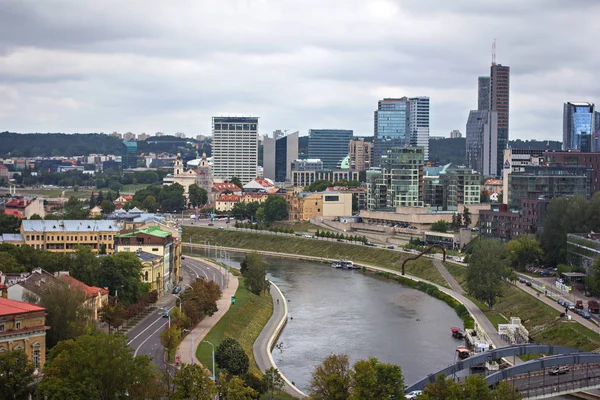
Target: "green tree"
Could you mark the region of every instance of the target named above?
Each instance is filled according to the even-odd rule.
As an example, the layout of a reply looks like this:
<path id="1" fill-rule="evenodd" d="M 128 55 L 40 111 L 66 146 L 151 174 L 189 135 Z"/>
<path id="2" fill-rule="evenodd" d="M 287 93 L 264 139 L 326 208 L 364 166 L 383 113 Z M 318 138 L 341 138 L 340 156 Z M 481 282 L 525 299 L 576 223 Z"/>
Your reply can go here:
<path id="1" fill-rule="evenodd" d="M 115 204 L 107 200 L 104 200 L 100 205 L 103 214 L 109 214 L 115 211 Z"/>
<path id="2" fill-rule="evenodd" d="M 215 354 L 215 361 L 218 367 L 222 369 L 226 369 L 231 375 L 243 375 L 248 371 L 249 365 L 249 359 L 239 342 L 230 337 L 226 337 L 217 347 Z"/>
<path id="3" fill-rule="evenodd" d="M 193 184 L 189 186 L 189 200 L 192 206 L 196 207 L 201 206 L 207 203 L 208 199 L 208 195 L 206 189 L 200 188 L 197 184 Z"/>
<path id="4" fill-rule="evenodd" d="M 95 331 L 91 334 L 82 335 L 76 339 L 62 341 L 51 350 L 44 372 L 44 377 L 39 385 L 40 395 L 50 400 L 67 399 L 107 399 L 128 398 L 128 393 L 139 391 L 140 384 L 148 385 L 148 378 L 157 376 L 154 368 L 149 357 L 143 356 L 133 357 L 133 349 L 127 345 L 127 337 L 120 335 L 109 335 L 100 331 Z"/>
<path id="5" fill-rule="evenodd" d="M 8 252 L 0 251 L 0 272 L 9 273 L 14 273 L 25 272 L 26 268 L 22 265 L 19 264 L 14 256 Z"/>
<path id="6" fill-rule="evenodd" d="M 260 224 L 264 223 L 265 221 L 265 208 L 262 204 L 260 207 L 258 207 L 255 213 L 255 220 Z"/>
<path id="7" fill-rule="evenodd" d="M 267 291 L 270 287 L 270 282 L 267 280 L 266 275 L 268 264 L 262 260 L 262 257 L 256 253 L 253 253 L 245 257 L 245 271 L 244 275 L 245 279 L 244 284 L 253 294 L 260 295 L 263 291 Z"/>
<path id="8" fill-rule="evenodd" d="M 175 183 L 170 185 L 162 186 L 160 193 L 158 197 L 158 201 L 163 212 L 180 212 L 185 206 L 184 187 L 177 183 Z"/>
<path id="9" fill-rule="evenodd" d="M 465 228 L 469 228 L 471 224 L 472 220 L 472 218 L 470 210 L 466 207 L 465 207 L 463 212 L 462 221 L 464 225 Z"/>
<path id="10" fill-rule="evenodd" d="M 219 389 L 222 400 L 253 400 L 258 397 L 258 393 L 250 387 L 239 377 L 235 376 L 228 378 L 226 374 L 223 373 L 219 375 Z"/>
<path id="11" fill-rule="evenodd" d="M 118 295 L 119 301 L 124 303 L 125 306 L 136 303 L 138 299 L 149 291 L 148 285 L 141 281 L 141 273 L 142 267 L 138 258 L 135 253 L 125 252 L 120 252 L 109 256 L 103 257 L 101 261 L 101 267 L 98 273 L 97 280 L 94 285 L 100 287 L 108 287 L 112 296 Z"/>
<path id="12" fill-rule="evenodd" d="M 151 212 L 156 212 L 160 207 L 160 205 L 154 196 L 150 195 L 145 198 L 141 204 L 143 208 Z"/>
<path id="13" fill-rule="evenodd" d="M 352 391 L 349 399 L 353 400 L 370 399 L 375 400 L 400 399 L 404 399 L 404 381 L 401 369 L 398 365 L 381 363 L 376 358 L 372 357 L 367 360 L 360 360 L 355 363 L 351 376 Z"/>
<path id="14" fill-rule="evenodd" d="M 32 390 L 34 367 L 28 359 L 24 351 L 14 350 L 0 353 L 0 397 L 4 399 L 21 400 L 27 400 Z"/>
<path id="15" fill-rule="evenodd" d="M 29 220 L 42 220 L 43 218 L 38 214 L 34 214 L 29 217 Z"/>
<path id="16" fill-rule="evenodd" d="M 240 179 L 239 178 L 234 176 L 234 177 L 231 178 L 230 183 L 232 183 L 241 189 L 243 188 L 243 185 Z"/>
<path id="17" fill-rule="evenodd" d="M 443 220 L 439 220 L 431 224 L 431 230 L 437 232 L 441 232 L 443 233 L 447 232 L 450 227 L 450 225 L 447 221 Z"/>
<path id="18" fill-rule="evenodd" d="M 518 391 L 512 385 L 505 381 L 503 381 L 495 387 L 492 391 L 492 398 L 495 400 L 519 400 L 522 398 Z"/>
<path id="19" fill-rule="evenodd" d="M 324 191 L 329 187 L 333 185 L 331 181 L 323 180 L 318 180 L 309 185 L 306 189 L 306 191 L 311 192 L 320 192 Z"/>
<path id="20" fill-rule="evenodd" d="M 85 207 L 83 203 L 77 198 L 73 196 L 71 196 L 64 205 L 64 213 L 63 215 L 64 219 L 76 220 L 87 219 L 89 215 L 89 209 Z"/>
<path id="21" fill-rule="evenodd" d="M 492 310 L 497 298 L 502 296 L 503 292 L 503 287 L 502 282 L 506 275 L 508 263 L 506 247 L 498 240 L 478 240 L 473 247 L 469 260 L 466 280 L 468 292 L 476 298 L 486 303 L 491 311 Z"/>
<path id="22" fill-rule="evenodd" d="M 516 239 L 509 241 L 506 246 L 507 248 L 509 259 L 512 265 L 522 271 L 530 265 L 538 263 L 542 256 L 542 251 L 538 241 L 535 237 L 526 234 L 522 234 Z"/>
<path id="23" fill-rule="evenodd" d="M 267 198 L 263 205 L 264 209 L 264 222 L 268 225 L 276 221 L 280 221 L 288 218 L 287 203 L 284 197 L 279 195 L 272 195 L 267 197 Z"/>
<path id="24" fill-rule="evenodd" d="M 352 382 L 351 370 L 348 356 L 332 354 L 327 357 L 321 364 L 316 367 L 312 374 L 309 386 L 309 394 L 311 399 L 316 400 L 344 400 L 349 399 L 351 390 Z"/>
<path id="25" fill-rule="evenodd" d="M 91 310 L 85 303 L 88 299 L 88 295 L 78 286 L 72 285 L 67 281 L 60 279 L 46 284 L 44 290 L 38 295 L 25 293 L 25 300 L 31 303 L 38 304 L 46 309 L 46 322 L 50 327 L 46 335 L 47 343 L 48 348 L 52 348 L 60 341 L 76 338 L 86 332 L 86 328 L 91 316 Z"/>
<path id="26" fill-rule="evenodd" d="M 194 282 L 193 282 L 190 288 L 181 294 L 181 298 L 183 299 L 183 310 L 186 316 L 190 317 L 192 321 L 196 323 L 206 316 L 206 315 L 211 316 L 218 310 L 217 306 L 217 302 L 221 297 L 222 293 L 218 284 L 213 281 L 198 279 Z"/>
<path id="27" fill-rule="evenodd" d="M 103 200 L 104 202 L 104 195 L 102 191 L 100 190 L 96 199 L 96 201 L 95 205 L 98 205 L 102 203 Z"/>
<path id="28" fill-rule="evenodd" d="M 96 198 L 93 191 L 92 191 L 90 196 L 89 203 L 89 208 L 91 209 L 96 206 Z"/>
<path id="29" fill-rule="evenodd" d="M 118 328 L 123 322 L 125 318 L 126 311 L 124 306 L 120 303 L 116 303 L 112 302 L 112 305 L 110 302 L 101 308 L 100 315 L 100 320 L 108 325 L 109 334 L 111 331 L 111 327 Z"/>
<path id="30" fill-rule="evenodd" d="M 180 328 L 174 325 L 169 328 L 166 328 L 160 335 L 160 341 L 167 353 L 167 357 L 170 359 L 172 350 L 176 349 L 176 348 L 180 341 L 181 336 L 181 332 Z"/>
<path id="31" fill-rule="evenodd" d="M 176 370 L 173 382 L 175 389 L 169 397 L 169 400 L 212 400 L 217 396 L 218 392 L 216 385 L 210 377 L 209 371 L 203 366 L 196 364 L 184 364 L 180 369 Z"/>
<path id="32" fill-rule="evenodd" d="M 7 215 L 2 212 L 0 215 L 0 232 L 5 233 L 18 233 L 20 228 L 20 220 L 12 215 Z"/>
<path id="33" fill-rule="evenodd" d="M 231 212 L 231 216 L 235 219 L 239 220 L 243 220 L 246 216 L 246 204 L 241 202 L 238 202 L 233 205 Z"/>
<path id="34" fill-rule="evenodd" d="M 262 381 L 264 386 L 266 387 L 269 394 L 269 398 L 272 398 L 274 391 L 281 390 L 285 383 L 278 369 L 272 367 L 267 369 L 262 377 Z"/>

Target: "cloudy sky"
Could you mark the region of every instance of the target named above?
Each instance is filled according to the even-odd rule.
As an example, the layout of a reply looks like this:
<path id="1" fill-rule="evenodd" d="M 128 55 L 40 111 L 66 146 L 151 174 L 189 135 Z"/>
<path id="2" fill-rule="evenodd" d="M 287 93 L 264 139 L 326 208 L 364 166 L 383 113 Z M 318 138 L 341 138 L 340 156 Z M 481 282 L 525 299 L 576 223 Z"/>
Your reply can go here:
<path id="1" fill-rule="evenodd" d="M 514 138 L 562 140 L 562 104 L 566 101 L 587 101 L 600 103 L 600 51 L 596 48 L 600 32 L 600 1 L 594 0 L 436 0 L 393 1 L 379 0 L 182 0 L 172 1 L 138 0 L 66 1 L 44 0 L 0 0 L 0 131 L 33 132 L 184 132 L 188 135 L 211 133 L 211 115 L 259 115 L 261 134 L 278 129 L 298 130 L 305 135 L 310 128 L 352 128 L 356 135 L 373 135 L 373 111 L 381 97 L 431 96 L 431 134 L 447 136 L 452 129 L 464 130 L 469 110 L 477 107 L 477 76 L 489 74 L 492 40 L 497 38 L 497 62 L 511 67 L 510 137 Z"/>

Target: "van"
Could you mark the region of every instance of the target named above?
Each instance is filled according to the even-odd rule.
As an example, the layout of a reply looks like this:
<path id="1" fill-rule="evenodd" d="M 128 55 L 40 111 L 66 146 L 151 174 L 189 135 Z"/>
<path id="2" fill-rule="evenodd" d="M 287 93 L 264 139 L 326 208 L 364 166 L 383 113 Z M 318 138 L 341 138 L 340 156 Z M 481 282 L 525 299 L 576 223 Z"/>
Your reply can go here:
<path id="1" fill-rule="evenodd" d="M 589 300 L 588 303 L 588 311 L 591 313 L 598 314 L 600 310 L 600 304 L 595 300 Z"/>

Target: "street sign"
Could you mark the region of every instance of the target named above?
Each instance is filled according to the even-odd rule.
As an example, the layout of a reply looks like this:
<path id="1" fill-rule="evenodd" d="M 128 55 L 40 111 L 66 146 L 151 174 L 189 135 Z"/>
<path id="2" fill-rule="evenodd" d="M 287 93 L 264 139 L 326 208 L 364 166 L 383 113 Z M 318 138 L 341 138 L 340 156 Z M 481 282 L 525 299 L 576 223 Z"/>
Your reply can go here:
<path id="1" fill-rule="evenodd" d="M 235 304 L 236 300 L 236 296 L 231 296 L 231 300 L 232 304 Z"/>

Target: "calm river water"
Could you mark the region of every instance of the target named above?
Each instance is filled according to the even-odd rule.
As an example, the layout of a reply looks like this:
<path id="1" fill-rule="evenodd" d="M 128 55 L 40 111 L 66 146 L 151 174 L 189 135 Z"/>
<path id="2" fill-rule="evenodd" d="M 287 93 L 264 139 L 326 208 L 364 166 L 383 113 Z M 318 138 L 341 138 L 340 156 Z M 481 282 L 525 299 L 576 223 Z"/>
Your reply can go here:
<path id="1" fill-rule="evenodd" d="M 462 326 L 462 322 L 451 308 L 444 303 L 419 291 L 357 271 L 336 270 L 326 264 L 269 257 L 263 257 L 269 265 L 268 276 L 282 291 L 288 300 L 290 319 L 279 340 L 282 349 L 274 348 L 273 355 L 279 369 L 302 390 L 306 390 L 313 370 L 328 354 L 343 353 L 350 355 L 351 362 L 373 356 L 384 362 L 393 363 L 401 366 L 407 384 L 452 363 L 454 359 L 456 346 L 462 343 L 451 337 L 450 328 L 454 326 Z M 232 264 L 238 266 L 244 254 L 232 254 Z"/>

